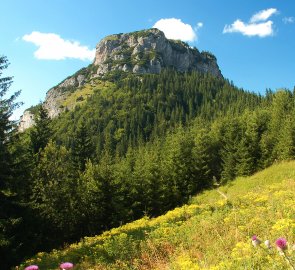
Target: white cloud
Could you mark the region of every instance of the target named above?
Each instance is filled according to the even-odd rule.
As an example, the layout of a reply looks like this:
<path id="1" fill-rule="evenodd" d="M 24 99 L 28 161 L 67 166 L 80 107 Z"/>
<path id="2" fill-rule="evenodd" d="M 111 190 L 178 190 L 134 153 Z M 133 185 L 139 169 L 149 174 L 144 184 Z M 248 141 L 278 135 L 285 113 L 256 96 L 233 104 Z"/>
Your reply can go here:
<path id="1" fill-rule="evenodd" d="M 291 24 L 295 22 L 295 18 L 293 17 L 285 17 L 282 19 L 285 24 Z"/>
<path id="2" fill-rule="evenodd" d="M 273 8 L 271 8 L 264 10 L 260 11 L 252 16 L 250 20 L 250 23 L 254 23 L 258 22 L 265 21 L 270 18 L 270 17 L 278 12 L 277 9 Z"/>
<path id="3" fill-rule="evenodd" d="M 273 25 L 273 21 L 269 20 L 268 19 L 273 15 L 278 12 L 276 8 L 269 8 L 271 9 L 263 10 L 253 15 L 250 19 L 249 23 L 246 23 L 238 19 L 233 23 L 230 25 L 225 25 L 224 30 L 223 28 L 223 33 L 240 33 L 246 36 L 255 36 L 264 37 L 271 36 L 274 34 Z"/>
<path id="4" fill-rule="evenodd" d="M 156 22 L 153 27 L 153 28 L 157 28 L 162 31 L 163 31 L 166 37 L 170 39 L 179 39 L 179 40 L 192 42 L 197 40 L 197 33 L 196 31 L 204 25 L 200 22 L 200 24 L 199 22 L 196 29 L 194 30 L 191 25 L 183 23 L 180 19 L 172 18 L 168 18 L 166 19 L 161 19 Z"/>
<path id="5" fill-rule="evenodd" d="M 39 48 L 33 53 L 37 59 L 52 60 L 63 60 L 67 58 L 73 58 L 83 60 L 88 60 L 93 61 L 95 54 L 95 50 L 91 50 L 86 46 L 82 46 L 79 42 L 75 41 L 71 41 L 62 39 L 59 35 L 52 33 L 42 33 L 35 31 L 30 34 L 24 35 L 22 39 L 25 41 L 30 42 L 37 46 Z"/>
<path id="6" fill-rule="evenodd" d="M 198 22 L 197 27 L 199 28 L 203 27 L 203 23 L 202 22 Z"/>
<path id="7" fill-rule="evenodd" d="M 245 23 L 240 20 L 236 20 L 233 24 L 229 25 L 226 25 L 224 28 L 223 33 L 232 33 L 236 32 L 237 33 L 241 33 L 246 36 L 255 36 L 264 37 L 273 35 L 273 27 L 272 29 L 273 22 L 269 21 L 257 24 L 255 23 L 249 24 Z"/>

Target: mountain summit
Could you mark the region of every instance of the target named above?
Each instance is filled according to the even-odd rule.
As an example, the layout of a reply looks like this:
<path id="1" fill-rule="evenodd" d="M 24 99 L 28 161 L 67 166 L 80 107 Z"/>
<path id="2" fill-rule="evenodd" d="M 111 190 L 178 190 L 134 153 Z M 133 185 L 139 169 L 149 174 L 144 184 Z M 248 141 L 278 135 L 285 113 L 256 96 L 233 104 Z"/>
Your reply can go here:
<path id="1" fill-rule="evenodd" d="M 111 71 L 120 71 L 131 72 L 136 74 L 155 73 L 160 73 L 162 69 L 167 67 L 175 69 L 180 72 L 185 72 L 195 70 L 204 73 L 208 73 L 221 78 L 221 72 L 217 64 L 216 57 L 208 52 L 199 52 L 196 48 L 192 48 L 187 44 L 178 40 L 170 40 L 166 38 L 163 32 L 155 28 L 124 34 L 117 34 L 108 36 L 103 39 L 97 44 L 94 62 L 94 66 L 97 66 L 97 76 L 102 76 Z"/>

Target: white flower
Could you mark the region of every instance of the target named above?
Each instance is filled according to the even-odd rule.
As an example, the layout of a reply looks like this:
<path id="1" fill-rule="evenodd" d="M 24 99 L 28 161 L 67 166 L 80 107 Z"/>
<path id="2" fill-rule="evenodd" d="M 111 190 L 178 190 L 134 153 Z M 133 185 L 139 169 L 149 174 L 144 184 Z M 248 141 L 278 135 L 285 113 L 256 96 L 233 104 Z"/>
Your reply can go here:
<path id="1" fill-rule="evenodd" d="M 271 244 L 269 240 L 266 240 L 264 243 L 266 247 L 270 249 L 271 248 L 272 248 Z"/>

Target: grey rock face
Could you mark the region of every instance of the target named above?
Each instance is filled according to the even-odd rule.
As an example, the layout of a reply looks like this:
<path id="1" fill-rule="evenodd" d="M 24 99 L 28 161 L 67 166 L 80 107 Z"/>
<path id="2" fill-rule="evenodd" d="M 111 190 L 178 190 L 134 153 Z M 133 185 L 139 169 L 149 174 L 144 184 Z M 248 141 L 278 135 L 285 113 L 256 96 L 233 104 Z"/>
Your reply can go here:
<path id="1" fill-rule="evenodd" d="M 60 105 L 67 97 L 71 92 L 70 90 L 81 86 L 85 84 L 85 76 L 80 74 L 79 75 L 70 77 L 66 79 L 61 83 L 57 86 L 52 88 L 47 92 L 45 100 L 44 105 L 48 112 L 49 118 L 53 118 L 57 116 L 62 112 L 63 112 L 65 108 L 64 108 Z"/>
<path id="2" fill-rule="evenodd" d="M 172 40 L 168 40 L 165 36 L 163 32 L 157 29 L 147 30 L 125 34 L 120 34 L 108 36 L 99 42 L 96 48 L 96 55 L 93 63 L 97 68 L 97 75 L 102 76 L 110 71 L 122 70 L 138 74 L 151 73 L 160 73 L 162 68 L 171 67 L 181 72 L 185 72 L 195 70 L 206 73 L 207 72 L 218 77 L 223 77 L 217 63 L 215 56 L 207 52 L 200 53 L 196 48 L 191 48 L 184 42 Z"/>
<path id="3" fill-rule="evenodd" d="M 65 98 L 71 93 L 67 92 L 64 92 L 59 86 L 57 87 L 52 88 L 47 92 L 44 104 L 44 106 L 48 112 L 48 116 L 51 118 L 53 118 L 59 115 L 63 110 L 63 108 L 59 106 Z"/>
<path id="4" fill-rule="evenodd" d="M 18 127 L 18 131 L 21 132 L 22 132 L 28 128 L 32 127 L 33 125 L 34 127 L 35 122 L 34 117 L 34 113 L 33 115 L 30 111 L 26 110 L 28 111 L 24 111 L 23 115 L 20 117 L 20 121 Z"/>

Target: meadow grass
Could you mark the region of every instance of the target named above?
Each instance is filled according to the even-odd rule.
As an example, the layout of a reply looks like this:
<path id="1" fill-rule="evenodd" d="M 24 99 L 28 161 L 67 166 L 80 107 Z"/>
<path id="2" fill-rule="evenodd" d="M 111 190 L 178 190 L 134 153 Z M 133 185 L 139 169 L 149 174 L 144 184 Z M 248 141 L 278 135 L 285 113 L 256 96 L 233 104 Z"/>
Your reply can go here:
<path id="1" fill-rule="evenodd" d="M 69 110 L 73 109 L 77 104 L 82 105 L 87 102 L 87 98 L 94 94 L 95 91 L 103 91 L 111 89 L 113 86 L 112 82 L 102 81 L 98 79 L 94 79 L 80 87 L 76 90 L 67 96 L 66 99 L 61 102 L 61 106 L 68 108 Z"/>
<path id="2" fill-rule="evenodd" d="M 241 177 L 217 189 L 206 191 L 192 198 L 190 204 L 172 210 L 163 215 L 156 218 L 145 217 L 94 237 L 86 237 L 78 243 L 69 246 L 61 250 L 54 250 L 50 253 L 39 253 L 31 259 L 23 263 L 19 270 L 30 264 L 38 264 L 41 269 L 57 269 L 60 262 L 69 261 L 75 263 L 75 269 L 97 270 L 102 269 L 155 269 L 190 270 L 209 269 L 213 270 L 238 269 L 292 269 L 290 263 L 295 264 L 295 252 L 294 248 L 295 236 L 295 161 L 290 161 L 276 164 L 250 177 Z M 288 241 L 288 248 L 284 253 L 289 262 L 277 251 L 274 242 L 280 237 L 285 237 Z M 254 234 L 262 241 L 261 245 L 254 247 L 251 242 L 251 238 Z M 269 240 L 272 246 L 270 249 L 263 245 L 264 240 Z"/>

